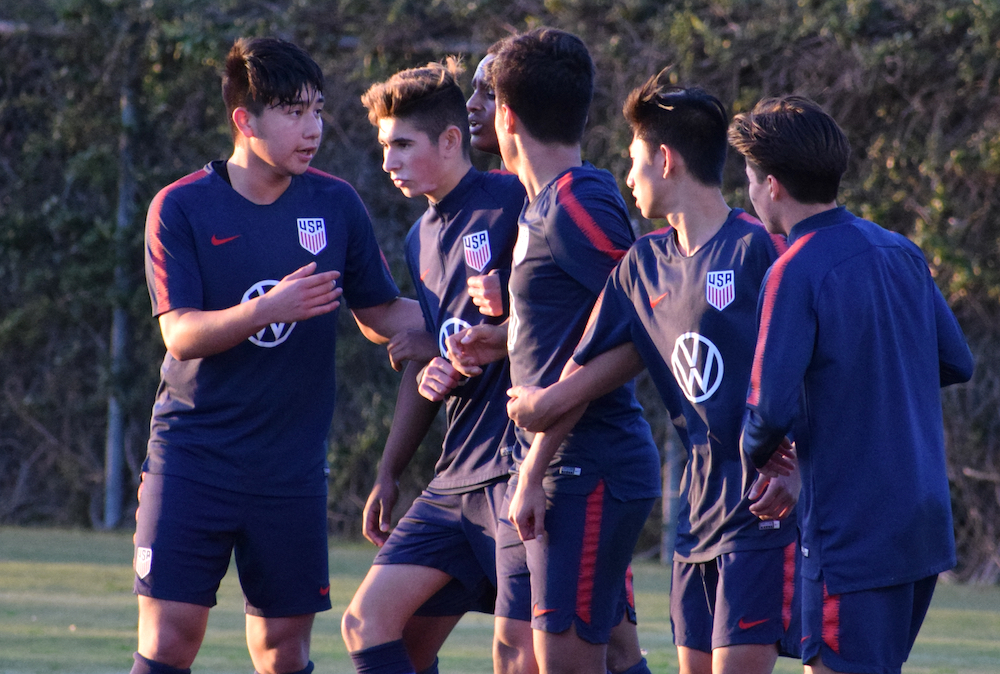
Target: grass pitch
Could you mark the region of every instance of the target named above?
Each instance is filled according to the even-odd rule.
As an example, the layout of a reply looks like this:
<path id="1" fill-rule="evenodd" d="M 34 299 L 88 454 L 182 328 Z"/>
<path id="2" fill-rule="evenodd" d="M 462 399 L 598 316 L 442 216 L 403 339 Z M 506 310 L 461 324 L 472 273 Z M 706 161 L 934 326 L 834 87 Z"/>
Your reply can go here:
<path id="1" fill-rule="evenodd" d="M 131 534 L 58 530 L 0 528 L 0 674 L 120 674 L 128 671 L 135 646 L 136 604 L 132 593 Z M 904 674 L 997 674 L 1000 670 L 1000 588 L 940 585 Z M 332 543 L 330 561 L 332 611 L 318 615 L 314 629 L 312 654 L 317 674 L 350 674 L 353 670 L 339 634 L 339 618 L 364 575 L 375 552 L 370 545 Z M 197 674 L 249 674 L 252 669 L 245 645 L 242 597 L 233 571 L 223 581 L 218 606 L 211 611 L 206 639 L 193 669 Z M 634 565 L 641 642 L 652 670 L 656 674 L 678 670 L 669 626 L 669 571 L 656 563 L 640 562 Z M 469 614 L 459 624 L 442 651 L 440 669 L 446 674 L 487 674 L 493 671 L 490 659 L 492 618 Z M 775 671 L 783 674 L 803 671 L 799 662 L 781 658 Z"/>

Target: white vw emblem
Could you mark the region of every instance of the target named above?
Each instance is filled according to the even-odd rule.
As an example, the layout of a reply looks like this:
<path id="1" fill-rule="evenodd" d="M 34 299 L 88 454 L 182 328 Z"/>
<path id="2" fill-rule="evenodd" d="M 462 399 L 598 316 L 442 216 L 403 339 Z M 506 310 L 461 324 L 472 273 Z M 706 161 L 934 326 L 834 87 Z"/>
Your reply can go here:
<path id="1" fill-rule="evenodd" d="M 724 366 L 720 351 L 711 341 L 697 333 L 687 332 L 677 338 L 671 358 L 671 364 L 674 376 L 688 400 L 694 403 L 703 402 L 712 396 L 723 380 Z"/>
<path id="2" fill-rule="evenodd" d="M 446 341 L 448 337 L 470 327 L 470 324 L 463 320 L 458 318 L 450 318 L 444 322 L 439 331 L 439 347 L 442 357 L 447 357 L 447 346 Z"/>
<path id="3" fill-rule="evenodd" d="M 273 323 L 248 338 L 250 342 L 260 347 L 271 348 L 279 345 L 285 341 L 295 327 L 296 323 Z M 271 280 L 264 280 L 255 284 L 244 293 L 241 304 L 263 295 L 271 288 L 277 285 L 279 281 Z"/>

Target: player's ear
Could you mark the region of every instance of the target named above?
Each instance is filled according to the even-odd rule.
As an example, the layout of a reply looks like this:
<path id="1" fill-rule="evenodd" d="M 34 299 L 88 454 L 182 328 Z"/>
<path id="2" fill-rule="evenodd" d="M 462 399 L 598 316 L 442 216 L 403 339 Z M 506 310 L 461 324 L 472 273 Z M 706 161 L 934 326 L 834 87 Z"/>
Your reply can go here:
<path id="1" fill-rule="evenodd" d="M 769 196 L 772 202 L 789 196 L 787 190 L 781 182 L 774 176 L 769 174 L 766 179 Z"/>
<path id="2" fill-rule="evenodd" d="M 235 127 L 241 135 L 247 138 L 255 137 L 255 133 L 253 121 L 253 116 L 245 107 L 237 107 L 232 114 L 232 119 Z"/>
<path id="3" fill-rule="evenodd" d="M 447 153 L 461 152 L 463 148 L 462 137 L 462 132 L 456 125 L 450 125 L 444 130 L 439 138 L 439 146 L 441 150 Z"/>
<path id="4" fill-rule="evenodd" d="M 661 177 L 665 179 L 673 169 L 674 164 L 675 154 L 669 147 L 664 144 L 661 144 L 658 149 L 657 156 L 663 163 L 662 173 Z"/>
<path id="5" fill-rule="evenodd" d="M 508 134 L 511 134 L 516 132 L 518 121 L 516 115 L 507 104 L 501 104 L 498 114 L 499 114 L 503 130 Z"/>

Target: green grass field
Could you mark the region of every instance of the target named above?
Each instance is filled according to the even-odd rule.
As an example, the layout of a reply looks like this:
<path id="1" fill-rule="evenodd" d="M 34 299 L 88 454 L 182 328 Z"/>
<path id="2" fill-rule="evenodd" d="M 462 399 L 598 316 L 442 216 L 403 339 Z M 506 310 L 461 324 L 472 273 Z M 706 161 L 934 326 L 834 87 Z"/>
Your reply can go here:
<path id="1" fill-rule="evenodd" d="M 136 606 L 131 591 L 131 534 L 101 533 L 61 530 L 0 528 L 0 674 L 39 674 L 43 673 L 106 674 L 128 672 L 135 644 Z M 1000 670 L 1000 588 L 941 585 L 904 673 L 997 674 Z M 371 546 L 334 544 L 331 550 L 331 593 L 334 609 L 317 617 L 313 639 L 313 654 L 317 674 L 354 672 L 339 635 L 339 618 L 370 563 L 374 550 Z M 246 674 L 253 671 L 245 648 L 241 594 L 232 572 L 223 583 L 217 607 L 212 610 L 206 639 L 194 668 L 195 673 Z M 657 564 L 639 563 L 634 566 L 641 640 L 653 672 L 675 672 L 676 668 L 668 617 L 669 572 Z M 450 674 L 491 672 L 490 652 L 491 618 L 472 614 L 463 619 L 441 653 L 441 671 Z M 776 672 L 802 672 L 801 664 L 781 658 Z"/>

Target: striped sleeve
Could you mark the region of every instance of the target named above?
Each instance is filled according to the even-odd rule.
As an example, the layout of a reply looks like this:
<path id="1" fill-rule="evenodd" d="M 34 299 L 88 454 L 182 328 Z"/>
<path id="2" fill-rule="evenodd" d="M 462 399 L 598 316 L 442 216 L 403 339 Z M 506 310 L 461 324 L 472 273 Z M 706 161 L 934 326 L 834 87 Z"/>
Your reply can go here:
<path id="1" fill-rule="evenodd" d="M 758 302 L 758 334 L 747 401 L 748 414 L 744 424 L 741 446 L 757 467 L 763 466 L 790 428 L 799 407 L 803 380 L 812 355 L 817 325 L 810 280 L 791 271 L 799 268 L 794 263 L 812 238 L 811 232 L 798 240 L 771 267 L 761 289 Z"/>

